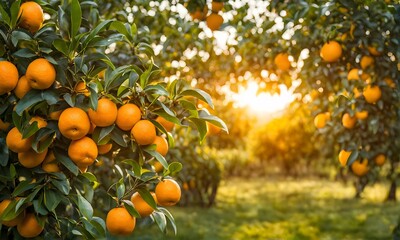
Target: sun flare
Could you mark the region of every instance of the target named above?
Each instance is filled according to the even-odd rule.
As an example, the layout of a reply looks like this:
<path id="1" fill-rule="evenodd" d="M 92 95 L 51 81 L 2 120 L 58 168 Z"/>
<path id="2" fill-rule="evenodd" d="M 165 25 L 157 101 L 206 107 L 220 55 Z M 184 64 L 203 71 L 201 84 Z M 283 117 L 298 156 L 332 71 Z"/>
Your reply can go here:
<path id="1" fill-rule="evenodd" d="M 234 94 L 232 97 L 236 107 L 247 107 L 254 113 L 273 113 L 281 111 L 285 109 L 294 99 L 293 94 L 283 85 L 279 86 L 281 94 L 273 94 L 265 92 L 257 93 L 259 88 L 257 82 L 250 82 L 246 88 L 240 88 L 238 93 Z"/>

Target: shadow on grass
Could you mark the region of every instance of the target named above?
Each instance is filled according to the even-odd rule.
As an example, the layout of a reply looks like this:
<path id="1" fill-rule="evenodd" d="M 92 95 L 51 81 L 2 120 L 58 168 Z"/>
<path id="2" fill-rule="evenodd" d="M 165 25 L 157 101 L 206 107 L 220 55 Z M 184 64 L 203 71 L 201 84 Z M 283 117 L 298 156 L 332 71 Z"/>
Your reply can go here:
<path id="1" fill-rule="evenodd" d="M 396 224 L 400 210 L 400 206 L 394 203 L 383 203 L 375 196 L 381 196 L 387 188 L 380 186 L 368 190 L 364 200 L 351 199 L 354 194 L 353 187 L 322 180 L 272 180 L 258 179 L 248 181 L 238 179 L 223 183 L 218 195 L 217 206 L 211 209 L 191 208 L 174 208 L 170 209 L 175 217 L 178 228 L 177 237 L 170 233 L 163 235 L 155 224 L 144 227 L 139 225 L 132 236 L 135 239 L 147 240 L 162 239 L 197 239 L 227 239 L 231 240 L 264 239 L 350 239 L 391 239 L 391 233 Z"/>

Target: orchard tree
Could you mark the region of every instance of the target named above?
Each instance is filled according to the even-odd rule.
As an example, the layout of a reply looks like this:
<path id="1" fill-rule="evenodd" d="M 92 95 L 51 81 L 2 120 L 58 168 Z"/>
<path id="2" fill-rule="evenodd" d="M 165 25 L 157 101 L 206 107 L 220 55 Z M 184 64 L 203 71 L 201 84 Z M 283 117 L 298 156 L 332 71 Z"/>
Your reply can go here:
<path id="1" fill-rule="evenodd" d="M 175 205 L 181 197 L 181 187 L 170 176 L 181 170 L 182 164 L 174 162 L 167 164 L 165 157 L 169 147 L 174 145 L 174 137 L 169 127 L 177 125 L 198 129 L 200 141 L 206 137 L 208 121 L 227 131 L 225 124 L 218 118 L 196 107 L 197 98 L 212 107 L 211 97 L 204 91 L 193 88 L 184 81 L 177 79 L 166 83 L 159 78 L 160 69 L 154 62 L 153 48 L 143 40 L 146 34 L 139 31 L 136 25 L 112 19 L 100 18 L 97 2 L 72 0 L 68 1 L 4 1 L 0 4 L 0 70 L 0 100 L 1 192 L 0 215 L 2 239 L 40 236 L 51 239 L 92 238 L 103 238 L 107 235 L 129 235 L 135 229 L 136 219 L 150 217 L 165 232 L 167 221 L 176 233 L 173 217 L 165 207 Z M 108 55 L 121 45 L 129 46 L 133 53 L 131 62 L 117 61 Z M 108 172 L 115 181 L 102 182 L 102 176 L 93 174 L 105 167 L 110 168 Z M 159 163 L 163 169 L 161 173 L 154 170 L 154 163 Z M 103 202 L 99 209 L 93 207 L 93 203 Z M 109 165 L 102 164 L 105 158 Z"/>

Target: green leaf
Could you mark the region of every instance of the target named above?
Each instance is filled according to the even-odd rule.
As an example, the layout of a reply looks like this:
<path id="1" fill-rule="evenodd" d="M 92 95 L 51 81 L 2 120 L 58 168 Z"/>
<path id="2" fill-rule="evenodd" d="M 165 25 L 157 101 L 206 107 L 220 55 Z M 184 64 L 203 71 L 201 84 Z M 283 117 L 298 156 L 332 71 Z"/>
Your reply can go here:
<path id="1" fill-rule="evenodd" d="M 8 14 L 1 5 L 0 3 L 0 19 L 4 21 L 7 25 L 11 27 L 11 23 L 10 16 Z"/>
<path id="2" fill-rule="evenodd" d="M 3 221 L 9 221 L 15 219 L 18 215 L 24 211 L 24 208 L 19 208 L 16 212 L 16 209 L 17 201 L 14 200 L 10 202 L 10 203 L 7 207 L 3 212 L 1 215 L 0 220 Z"/>
<path id="3" fill-rule="evenodd" d="M 83 216 L 87 218 L 89 220 L 91 220 L 93 216 L 93 210 L 92 206 L 83 196 L 79 195 L 78 196 L 78 206 L 79 210 Z"/>
<path id="4" fill-rule="evenodd" d="M 17 185 L 12 194 L 15 197 L 21 195 L 27 191 L 31 190 L 32 189 L 37 186 L 37 183 L 32 183 L 29 181 L 22 181 Z"/>
<path id="5" fill-rule="evenodd" d="M 11 6 L 10 11 L 11 15 L 11 19 L 10 24 L 12 29 L 13 28 L 15 27 L 17 23 L 19 10 L 20 10 L 21 0 L 17 0 L 19 1 L 15 1 Z"/>
<path id="6" fill-rule="evenodd" d="M 124 204 L 125 209 L 129 212 L 130 215 L 134 217 L 139 218 L 141 217 L 139 213 L 137 212 L 132 203 L 130 200 L 122 200 L 122 201 Z"/>
<path id="7" fill-rule="evenodd" d="M 62 180 L 52 179 L 51 181 L 54 186 L 55 187 L 62 193 L 65 195 L 68 195 L 70 191 L 71 187 L 70 186 L 69 180 L 65 179 L 66 180 Z"/>
<path id="8" fill-rule="evenodd" d="M 154 150 L 150 149 L 150 147 L 146 147 L 148 148 L 144 148 L 144 151 L 157 159 L 157 161 L 158 161 L 162 164 L 164 168 L 168 168 L 168 164 L 164 157 L 161 154 Z"/>
<path id="9" fill-rule="evenodd" d="M 13 53 L 13 57 L 14 56 L 18 58 L 31 58 L 36 56 L 36 53 L 30 49 L 28 48 L 23 48 Z"/>
<path id="10" fill-rule="evenodd" d="M 44 203 L 47 209 L 51 212 L 55 210 L 55 209 L 61 201 L 61 197 L 59 197 L 57 193 L 54 191 L 50 189 L 45 191 L 44 192 Z"/>
<path id="11" fill-rule="evenodd" d="M 159 95 L 164 96 L 168 96 L 169 94 L 167 90 L 162 86 L 158 84 L 156 85 L 149 85 L 144 88 L 144 90 L 146 93 Z"/>
<path id="12" fill-rule="evenodd" d="M 175 236 L 177 233 L 177 228 L 175 222 L 175 220 L 171 213 L 165 208 L 161 207 L 160 207 L 157 209 L 161 212 L 167 217 L 171 224 L 174 231 Z"/>
<path id="13" fill-rule="evenodd" d="M 117 197 L 118 199 L 122 199 L 124 196 L 126 188 L 124 183 L 123 178 L 121 178 L 116 185 L 116 189 Z"/>
<path id="14" fill-rule="evenodd" d="M 170 165 L 169 163 L 168 170 L 170 172 L 170 176 L 171 175 L 175 174 L 182 170 L 183 166 L 181 163 L 177 162 L 172 162 Z"/>
<path id="15" fill-rule="evenodd" d="M 84 172 L 86 173 L 82 173 L 82 176 L 89 180 L 91 182 L 97 182 L 97 179 L 95 175 L 89 172 Z"/>
<path id="16" fill-rule="evenodd" d="M 125 132 L 124 132 L 118 128 L 114 128 L 110 135 L 112 140 L 116 143 L 122 147 L 127 147 L 128 145 L 128 141 L 129 141 Z"/>
<path id="17" fill-rule="evenodd" d="M 131 166 L 132 166 L 133 171 L 135 176 L 140 177 L 141 173 L 141 168 L 139 164 L 135 161 L 131 159 L 125 159 L 127 160 L 123 160 L 122 162 Z"/>
<path id="18" fill-rule="evenodd" d="M 14 47 L 16 47 L 18 44 L 20 40 L 31 41 L 33 41 L 32 40 L 31 36 L 26 33 L 22 31 L 16 30 L 17 31 L 13 31 L 11 37 L 11 41 Z"/>
<path id="19" fill-rule="evenodd" d="M 199 118 L 207 121 L 218 127 L 222 128 L 224 131 L 228 132 L 228 129 L 224 121 L 217 117 L 218 116 L 211 115 L 207 112 L 203 110 L 200 110 L 199 113 Z"/>
<path id="20" fill-rule="evenodd" d="M 74 38 L 77 34 L 81 25 L 82 17 L 82 11 L 80 5 L 79 0 L 72 0 L 70 4 L 71 8 L 71 38 Z"/>
<path id="21" fill-rule="evenodd" d="M 69 53 L 67 44 L 64 40 L 60 39 L 57 39 L 53 41 L 53 46 L 60 52 L 65 56 L 68 57 L 70 53 Z"/>
<path id="22" fill-rule="evenodd" d="M 359 155 L 359 151 L 355 150 L 354 152 L 353 150 L 349 157 L 347 162 L 347 166 L 349 166 L 354 162 L 356 161 Z"/>
<path id="23" fill-rule="evenodd" d="M 204 120 L 197 118 L 191 117 L 187 119 L 192 122 L 196 127 L 199 133 L 200 137 L 200 138 L 201 143 L 204 139 L 207 133 L 207 126 Z"/>
<path id="24" fill-rule="evenodd" d="M 161 212 L 159 212 L 155 211 L 151 216 L 157 224 L 159 228 L 162 232 L 165 232 L 166 228 L 167 222 L 165 215 Z"/>
<path id="25" fill-rule="evenodd" d="M 153 209 L 157 209 L 157 205 L 153 197 L 150 192 L 146 189 L 145 188 L 144 188 L 137 189 L 138 192 L 145 202 L 149 204 Z"/>
<path id="26" fill-rule="evenodd" d="M 55 158 L 56 156 L 57 161 L 64 165 L 68 170 L 76 176 L 79 174 L 79 169 L 72 161 L 68 156 L 64 154 L 64 151 L 60 151 L 56 150 L 54 152 Z"/>
<path id="27" fill-rule="evenodd" d="M 189 89 L 183 91 L 179 94 L 179 98 L 185 96 L 191 96 L 201 100 L 205 102 L 212 108 L 214 108 L 214 106 L 212 102 L 211 96 L 209 94 L 202 90 L 198 89 Z"/>
<path id="28" fill-rule="evenodd" d="M 41 91 L 35 90 L 30 90 L 17 104 L 15 110 L 15 111 L 20 117 L 22 114 L 22 112 L 36 104 L 44 100 Z"/>

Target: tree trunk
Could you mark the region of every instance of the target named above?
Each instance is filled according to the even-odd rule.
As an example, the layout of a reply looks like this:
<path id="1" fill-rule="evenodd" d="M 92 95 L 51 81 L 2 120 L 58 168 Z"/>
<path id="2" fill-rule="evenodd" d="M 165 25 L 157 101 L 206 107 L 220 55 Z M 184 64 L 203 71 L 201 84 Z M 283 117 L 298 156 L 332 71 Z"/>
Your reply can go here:
<path id="1" fill-rule="evenodd" d="M 355 198 L 357 199 L 361 198 L 361 195 L 363 191 L 368 183 L 368 179 L 366 178 L 360 178 L 359 181 L 357 181 L 354 183 L 356 190 Z"/>
<path id="2" fill-rule="evenodd" d="M 392 180 L 389 190 L 386 200 L 387 201 L 396 201 L 396 194 L 397 186 L 395 178 L 394 180 Z"/>

